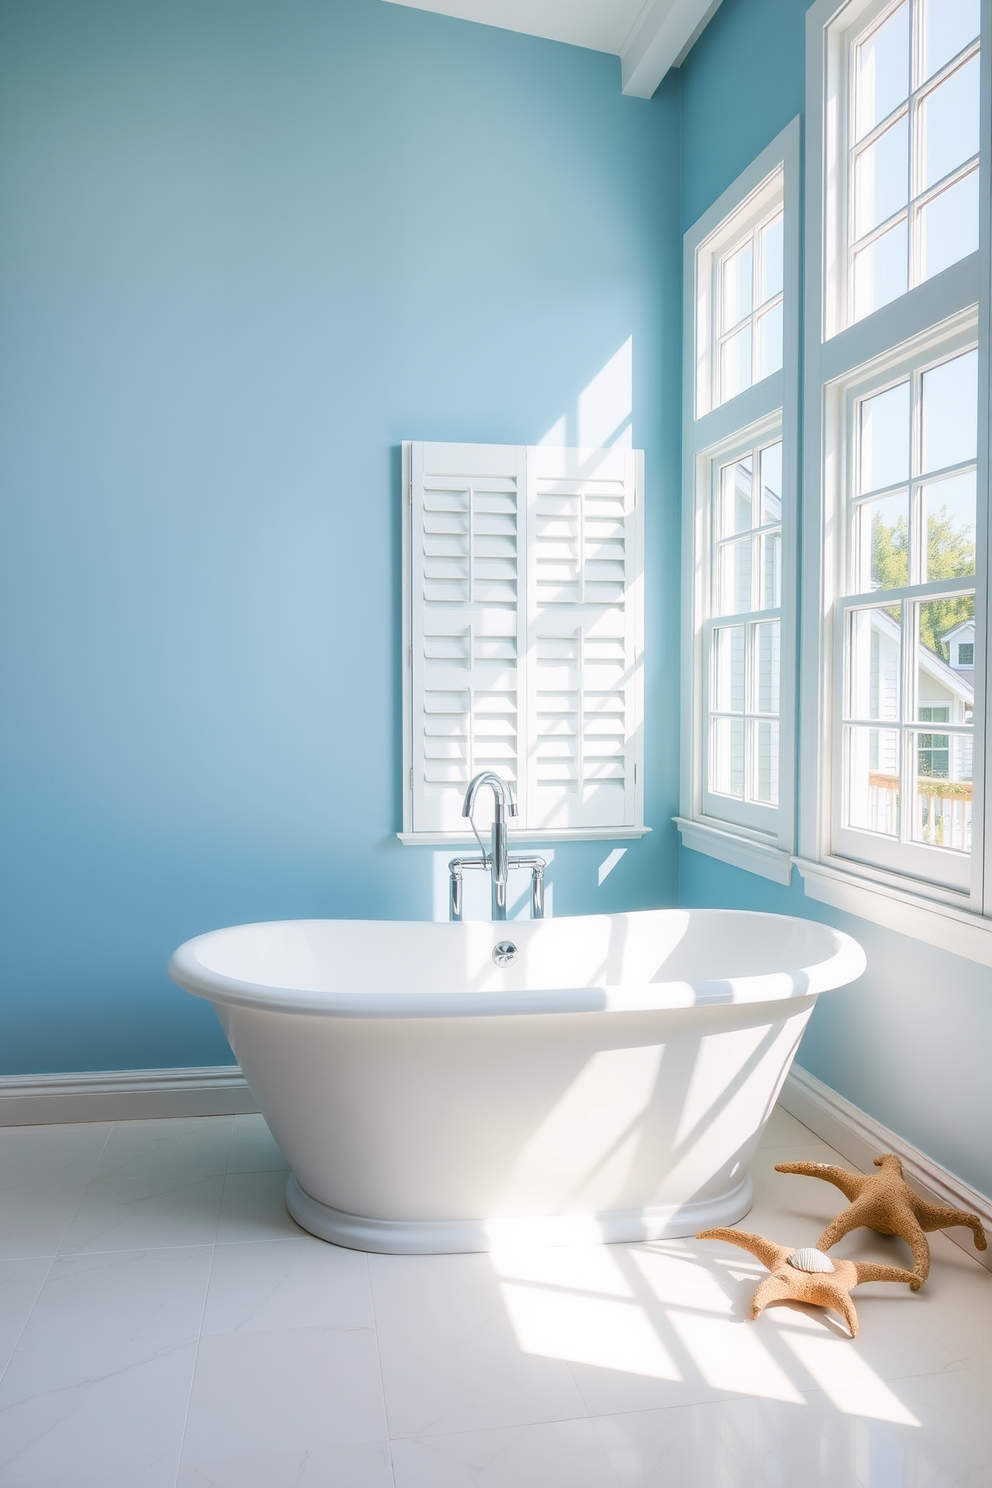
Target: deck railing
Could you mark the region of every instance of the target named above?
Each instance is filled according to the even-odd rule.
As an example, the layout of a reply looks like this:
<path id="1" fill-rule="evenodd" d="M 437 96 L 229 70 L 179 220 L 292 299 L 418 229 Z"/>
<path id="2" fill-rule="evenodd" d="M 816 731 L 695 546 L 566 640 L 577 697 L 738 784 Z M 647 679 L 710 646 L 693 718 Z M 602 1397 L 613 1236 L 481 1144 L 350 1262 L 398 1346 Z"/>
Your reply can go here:
<path id="1" fill-rule="evenodd" d="M 966 851 L 971 850 L 972 816 L 972 782 L 920 776 L 917 780 L 914 839 L 932 845 Z M 898 835 L 899 776 L 873 771 L 869 775 L 869 829 L 892 835 Z"/>

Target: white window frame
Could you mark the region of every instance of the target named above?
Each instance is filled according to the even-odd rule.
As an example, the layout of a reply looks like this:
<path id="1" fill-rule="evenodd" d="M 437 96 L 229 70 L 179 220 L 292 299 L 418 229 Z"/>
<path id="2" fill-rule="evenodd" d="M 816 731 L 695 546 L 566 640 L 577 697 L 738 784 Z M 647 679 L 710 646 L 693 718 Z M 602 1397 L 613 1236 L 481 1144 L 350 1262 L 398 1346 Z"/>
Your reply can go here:
<path id="1" fill-rule="evenodd" d="M 940 852 L 912 841 L 885 838 L 845 824 L 843 808 L 844 778 L 841 718 L 845 715 L 844 694 L 850 682 L 845 661 L 844 631 L 850 614 L 885 603 L 880 596 L 867 604 L 868 592 L 856 593 L 845 575 L 849 573 L 850 522 L 844 494 L 854 477 L 855 450 L 849 436 L 861 399 L 894 383 L 919 378 L 925 367 L 950 359 L 974 347 L 977 330 L 976 312 L 967 310 L 959 316 L 926 331 L 917 344 L 895 348 L 875 365 L 861 369 L 827 389 L 825 407 L 827 448 L 837 453 L 830 463 L 834 470 L 834 490 L 825 489 L 825 508 L 831 517 L 836 512 L 836 567 L 833 708 L 834 725 L 830 745 L 832 761 L 831 794 L 831 843 L 837 857 L 861 864 L 888 868 L 899 877 L 942 888 L 970 889 L 976 860 Z M 907 605 L 959 589 L 970 592 L 977 580 L 964 576 L 958 581 L 914 582 L 911 574 L 905 587 L 885 592 L 886 598 Z M 911 672 L 914 664 L 904 645 L 902 683 L 903 713 L 913 686 Z M 877 724 L 903 735 L 918 732 L 906 719 Z M 982 781 L 976 781 L 974 826 L 979 826 Z M 903 796 L 903 826 L 913 807 Z M 947 732 L 969 732 L 949 723 Z M 920 484 L 920 476 L 912 476 L 907 485 Z"/>
<path id="2" fill-rule="evenodd" d="M 855 146 L 850 137 L 851 104 L 847 58 L 851 41 L 898 6 L 899 0 L 852 0 L 841 6 L 826 0 L 808 12 L 808 28 L 814 29 L 813 13 L 823 17 L 816 27 L 822 41 L 819 77 L 821 100 L 816 112 L 807 86 L 809 140 L 815 131 L 822 136 L 821 166 L 827 191 L 821 185 L 824 237 L 824 292 L 820 312 L 826 339 L 853 324 L 853 246 L 849 234 L 854 187 L 847 167 L 852 148 L 863 149 L 892 116 L 884 119 Z M 881 235 L 900 216 L 906 215 L 910 239 L 921 208 L 972 170 L 974 156 L 930 186 L 917 190 L 911 181 L 908 205 L 865 234 L 861 242 Z M 954 70 L 952 58 L 923 84 L 913 78 L 906 110 L 911 128 L 917 104 Z M 910 268 L 920 252 L 919 243 L 910 244 Z M 910 141 L 911 161 L 917 157 L 918 141 Z"/>
<path id="3" fill-rule="evenodd" d="M 843 325 L 838 278 L 847 273 L 846 251 L 839 261 L 836 201 L 847 188 L 838 173 L 838 135 L 832 124 L 841 90 L 838 81 L 852 27 L 882 8 L 857 1 L 818 0 L 807 13 L 804 487 L 799 769 L 801 779 L 798 864 L 808 896 L 992 966 L 992 813 L 980 813 L 991 786 L 985 699 L 989 694 L 989 647 L 980 627 L 976 632 L 974 754 L 976 795 L 971 873 L 967 888 L 954 888 L 914 876 L 911 864 L 896 872 L 840 854 L 834 814 L 836 710 L 840 703 L 840 539 L 837 516 L 846 458 L 844 406 L 851 390 L 870 370 L 932 348 L 934 361 L 971 322 L 979 346 L 978 511 L 976 530 L 976 617 L 989 614 L 990 298 L 990 154 L 987 150 L 980 161 L 980 248 L 852 325 Z M 990 90 L 992 6 L 985 0 L 982 18 L 981 138 L 992 139 L 992 94 Z"/>
<path id="4" fill-rule="evenodd" d="M 799 446 L 800 264 L 800 120 L 794 118 L 687 233 L 684 239 L 684 341 L 682 607 L 683 644 L 680 813 L 675 819 L 685 846 L 784 884 L 791 880 L 795 825 L 795 766 L 796 562 Z M 707 638 L 719 618 L 713 614 L 711 574 L 713 490 L 717 471 L 740 450 L 780 438 L 783 444 L 781 586 L 780 619 L 779 805 L 757 807 L 718 796 L 707 788 L 708 710 Z M 768 217 L 779 198 L 783 208 L 783 367 L 725 402 L 714 402 L 716 287 L 719 264 L 731 245 Z"/>
<path id="5" fill-rule="evenodd" d="M 711 723 L 720 714 L 713 696 L 712 646 L 714 632 L 725 628 L 756 625 L 766 621 L 777 621 L 781 629 L 783 617 L 782 605 L 762 609 L 757 607 L 738 614 L 721 613 L 712 596 L 719 579 L 711 564 L 717 545 L 713 517 L 720 500 L 720 477 L 724 468 L 783 439 L 778 409 L 765 420 L 745 430 L 718 449 L 706 451 L 700 464 L 700 487 L 699 494 L 701 536 L 708 550 L 703 561 L 703 586 L 712 592 L 703 598 L 707 608 L 702 622 L 701 689 L 701 735 L 699 746 L 701 756 L 712 748 Z M 780 807 L 721 795 L 709 783 L 709 764 L 701 758 L 700 776 L 702 815 L 773 837 L 777 836 Z M 757 543 L 752 537 L 752 593 L 756 584 L 758 563 Z M 756 716 L 748 706 L 752 692 L 745 683 L 744 720 Z M 745 642 L 745 677 L 754 664 Z M 748 749 L 745 745 L 745 774 L 747 770 Z M 702 481 L 708 481 L 709 491 L 702 489 Z M 781 666 L 779 684 L 781 702 Z"/>

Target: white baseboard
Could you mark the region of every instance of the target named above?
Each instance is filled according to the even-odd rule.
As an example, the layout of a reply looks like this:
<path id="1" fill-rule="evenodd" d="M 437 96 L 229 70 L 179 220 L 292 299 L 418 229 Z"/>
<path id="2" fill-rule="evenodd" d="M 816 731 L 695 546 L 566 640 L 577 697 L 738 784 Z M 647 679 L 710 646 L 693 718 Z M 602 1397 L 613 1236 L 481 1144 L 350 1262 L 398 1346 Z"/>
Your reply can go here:
<path id="1" fill-rule="evenodd" d="M 255 1113 L 258 1107 L 238 1066 L 229 1066 L 51 1074 L 0 1077 L 0 1126 L 25 1125 Z"/>
<path id="2" fill-rule="evenodd" d="M 930 1201 L 976 1213 L 992 1238 L 992 1199 L 978 1191 L 799 1066 L 793 1065 L 779 1099 L 781 1105 L 818 1136 L 863 1171 L 871 1170 L 874 1157 L 890 1151 L 900 1158 L 906 1178 Z M 947 1236 L 981 1264 L 992 1271 L 992 1243 L 986 1252 L 977 1251 L 970 1230 L 958 1228 L 946 1230 Z"/>

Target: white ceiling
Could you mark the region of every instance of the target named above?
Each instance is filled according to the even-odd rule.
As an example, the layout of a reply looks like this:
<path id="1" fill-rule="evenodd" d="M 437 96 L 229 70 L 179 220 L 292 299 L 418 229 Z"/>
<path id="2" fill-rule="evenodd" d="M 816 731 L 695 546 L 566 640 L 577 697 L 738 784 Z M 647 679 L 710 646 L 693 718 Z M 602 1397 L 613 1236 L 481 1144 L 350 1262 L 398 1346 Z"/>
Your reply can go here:
<path id="1" fill-rule="evenodd" d="M 721 0 L 390 0 L 395 3 L 614 54 L 620 57 L 624 93 L 648 99 L 672 65 L 679 63 Z"/>

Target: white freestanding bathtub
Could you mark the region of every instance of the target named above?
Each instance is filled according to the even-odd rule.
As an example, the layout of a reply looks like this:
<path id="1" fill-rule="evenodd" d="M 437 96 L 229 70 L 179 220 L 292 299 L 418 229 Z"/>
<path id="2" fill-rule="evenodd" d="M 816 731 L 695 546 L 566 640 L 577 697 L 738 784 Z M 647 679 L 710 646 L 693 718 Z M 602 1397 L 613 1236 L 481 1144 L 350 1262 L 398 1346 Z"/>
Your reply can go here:
<path id="1" fill-rule="evenodd" d="M 778 916 L 718 910 L 660 910 L 503 924 L 366 921 L 290 921 L 240 926 L 200 936 L 177 949 L 168 969 L 179 986 L 212 1002 L 253 1092 L 292 1169 L 287 1190 L 288 1209 L 303 1227 L 322 1238 L 360 1249 L 391 1252 L 479 1251 L 508 1236 L 559 1244 L 582 1238 L 612 1241 L 678 1236 L 742 1219 L 752 1203 L 747 1164 L 784 1080 L 817 995 L 857 978 L 865 956 L 854 940 L 820 923 Z M 502 941 L 516 948 L 511 964 L 497 965 L 493 953 Z"/>

